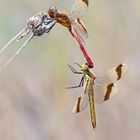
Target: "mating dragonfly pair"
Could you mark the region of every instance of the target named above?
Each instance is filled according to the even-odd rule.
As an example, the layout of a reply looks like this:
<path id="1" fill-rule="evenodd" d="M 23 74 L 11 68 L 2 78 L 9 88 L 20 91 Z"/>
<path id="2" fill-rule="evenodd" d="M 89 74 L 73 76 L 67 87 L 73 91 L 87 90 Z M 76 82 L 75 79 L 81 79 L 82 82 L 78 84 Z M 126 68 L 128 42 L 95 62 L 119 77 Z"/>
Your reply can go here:
<path id="1" fill-rule="evenodd" d="M 69 65 L 69 66 L 73 73 L 77 74 L 81 74 L 83 75 L 80 83 L 78 86 L 69 87 L 72 88 L 76 88 L 80 87 L 84 85 L 85 87 L 84 94 L 80 97 L 77 100 L 74 106 L 73 111 L 75 113 L 82 112 L 80 111 L 84 110 L 87 106 L 89 102 L 90 106 L 91 121 L 94 129 L 96 126 L 96 117 L 94 105 L 94 101 L 95 99 L 95 103 L 100 103 L 107 100 L 113 95 L 115 94 L 116 90 L 116 86 L 115 82 L 119 80 L 127 69 L 127 65 L 124 63 L 119 65 L 100 77 L 94 75 L 90 70 L 90 68 L 93 68 L 93 63 L 91 59 L 87 53 L 84 47 L 85 45 L 85 39 L 87 38 L 88 34 L 86 29 L 81 19 L 82 16 L 85 12 L 87 8 L 89 3 L 88 0 L 75 0 L 75 2 L 70 13 L 71 14 L 63 13 L 59 12 L 55 7 L 53 7 L 48 10 L 48 14 L 44 13 L 46 12 L 41 12 L 34 16 L 28 19 L 27 23 L 27 27 L 26 27 L 22 30 L 15 36 L 0 50 L 0 55 L 14 40 L 18 40 L 18 41 L 28 34 L 30 34 L 28 38 L 22 46 L 6 61 L 2 67 L 0 67 L 0 71 L 2 71 L 15 57 L 16 56 L 20 54 L 20 53 L 26 46 L 33 37 L 42 35 L 45 33 L 49 33 L 56 23 L 58 23 L 67 28 L 73 37 L 79 45 L 80 48 L 83 54 L 87 61 L 88 62 L 83 65 L 78 65 L 80 68 L 80 72 L 77 72 L 73 67 Z"/>

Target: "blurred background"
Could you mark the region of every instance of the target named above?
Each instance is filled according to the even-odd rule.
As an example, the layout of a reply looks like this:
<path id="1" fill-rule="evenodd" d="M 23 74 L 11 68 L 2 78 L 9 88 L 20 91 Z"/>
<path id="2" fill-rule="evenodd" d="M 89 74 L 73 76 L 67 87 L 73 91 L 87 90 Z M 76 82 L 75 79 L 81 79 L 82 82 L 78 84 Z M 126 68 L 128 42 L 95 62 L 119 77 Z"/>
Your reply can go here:
<path id="1" fill-rule="evenodd" d="M 102 104 L 96 104 L 97 126 L 96 130 L 93 130 L 90 120 L 89 112 L 89 108 L 78 114 L 72 114 L 72 108 L 77 97 L 83 93 L 83 88 L 71 90 L 64 89 L 68 86 L 78 84 L 81 77 L 78 75 L 74 75 L 69 69 L 67 65 L 76 62 L 81 64 L 85 62 L 85 60 L 77 45 L 66 28 L 56 24 L 50 33 L 39 37 L 35 37 L 15 60 L 7 66 L 5 70 L 0 73 L 0 139 L 3 140 L 69 140 L 86 140 L 84 139 L 93 140 L 139 140 L 140 134 L 140 78 L 140 65 L 139 61 L 140 57 L 140 0 L 93 0 L 95 1 L 89 0 L 90 5 L 87 14 L 83 19 L 89 33 L 88 44 L 86 48 L 93 61 L 95 66 L 94 71 L 97 75 L 104 73 L 121 62 L 125 62 L 128 64 L 129 68 L 126 74 L 118 84 L 118 94 L 110 100 Z M 47 11 L 50 6 L 55 6 L 60 10 L 69 12 L 73 4 L 74 0 L 26 0 L 22 1 L 18 0 L 0 0 L 0 43 L 1 47 L 7 42 L 24 27 L 26 26 L 27 19 L 40 11 Z M 0 64 L 2 65 L 9 55 L 17 49 L 25 40 L 23 38 L 23 42 L 13 43 L 7 51 L 0 56 Z"/>

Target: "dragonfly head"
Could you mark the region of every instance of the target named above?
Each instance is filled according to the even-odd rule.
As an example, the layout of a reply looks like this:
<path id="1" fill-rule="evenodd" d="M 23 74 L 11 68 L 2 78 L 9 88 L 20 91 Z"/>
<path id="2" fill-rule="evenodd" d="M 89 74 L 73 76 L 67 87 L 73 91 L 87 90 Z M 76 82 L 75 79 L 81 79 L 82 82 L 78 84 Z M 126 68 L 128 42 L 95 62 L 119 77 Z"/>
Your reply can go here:
<path id="1" fill-rule="evenodd" d="M 51 18 L 55 18 L 58 13 L 57 9 L 55 8 L 57 7 L 51 7 L 50 9 L 49 7 L 48 13 Z"/>
<path id="2" fill-rule="evenodd" d="M 88 63 L 85 63 L 81 65 L 77 63 L 74 63 L 80 67 L 80 70 L 86 73 L 88 70 L 89 72 L 89 68 L 87 64 Z"/>
<path id="3" fill-rule="evenodd" d="M 80 70 L 86 73 L 88 70 L 89 72 L 89 68 L 87 64 L 85 62 L 83 65 L 82 63 Z"/>

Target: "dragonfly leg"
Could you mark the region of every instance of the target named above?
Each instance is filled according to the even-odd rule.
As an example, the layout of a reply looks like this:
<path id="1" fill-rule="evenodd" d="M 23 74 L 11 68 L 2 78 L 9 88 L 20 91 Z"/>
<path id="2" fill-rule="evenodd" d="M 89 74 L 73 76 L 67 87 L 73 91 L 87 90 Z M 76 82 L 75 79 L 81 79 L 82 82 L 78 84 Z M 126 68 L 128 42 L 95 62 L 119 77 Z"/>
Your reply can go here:
<path id="1" fill-rule="evenodd" d="M 83 74 L 83 72 L 79 72 L 74 69 L 71 65 L 68 65 L 71 70 L 74 74 Z"/>
<path id="2" fill-rule="evenodd" d="M 81 80 L 78 86 L 67 87 L 69 88 L 66 89 L 77 88 L 82 87 L 84 84 L 84 75 L 81 79 Z"/>
<path id="3" fill-rule="evenodd" d="M 48 25 L 46 25 L 47 31 L 46 29 L 46 33 L 49 33 L 56 23 L 56 20 L 54 23 L 54 20 L 48 29 Z"/>

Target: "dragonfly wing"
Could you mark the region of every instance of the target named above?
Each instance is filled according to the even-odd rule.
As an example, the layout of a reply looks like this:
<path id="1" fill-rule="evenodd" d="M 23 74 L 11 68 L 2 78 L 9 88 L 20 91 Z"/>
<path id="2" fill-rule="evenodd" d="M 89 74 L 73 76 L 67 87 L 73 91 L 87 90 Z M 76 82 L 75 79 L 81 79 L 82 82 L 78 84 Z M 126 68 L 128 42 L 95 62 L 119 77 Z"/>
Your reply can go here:
<path id="1" fill-rule="evenodd" d="M 91 120 L 93 128 L 97 127 L 96 126 L 96 116 L 94 104 L 94 96 L 93 83 L 91 79 L 88 87 L 88 93 L 90 106 L 90 110 Z"/>
<path id="2" fill-rule="evenodd" d="M 88 91 L 87 93 L 88 85 L 88 81 L 87 81 L 84 86 L 84 90 L 85 88 L 84 94 L 77 99 L 75 104 L 73 108 L 73 113 L 78 113 L 82 111 L 87 107 L 89 102 L 88 97 Z"/>
<path id="3" fill-rule="evenodd" d="M 97 103 L 101 103 L 109 99 L 117 92 L 117 88 L 115 82 L 116 82 L 121 79 L 127 69 L 128 66 L 124 63 L 121 64 L 107 72 L 107 73 L 99 77 L 96 77 L 94 85 L 95 95 L 95 102 Z"/>
<path id="4" fill-rule="evenodd" d="M 84 15 L 86 14 L 84 13 L 87 13 L 88 4 L 88 0 L 75 0 L 75 1 L 70 13 L 71 15 L 74 19 L 79 18 L 80 18 Z"/>
<path id="5" fill-rule="evenodd" d="M 78 33 L 85 38 L 89 37 L 88 36 L 86 28 L 84 24 L 81 19 L 82 16 L 86 13 L 87 13 L 88 4 L 88 0 L 75 0 L 75 1 L 70 13 L 71 19 L 72 17 L 73 26 L 75 26 L 75 29 L 76 27 Z"/>
<path id="6" fill-rule="evenodd" d="M 95 96 L 95 103 L 99 103 L 98 104 L 102 103 L 107 100 L 111 98 L 112 96 L 116 94 L 117 90 L 117 88 L 116 84 L 112 83 L 111 83 L 107 85 L 105 84 L 100 85 L 96 85 L 94 86 Z"/>
<path id="7" fill-rule="evenodd" d="M 88 95 L 86 94 L 84 94 L 77 99 L 75 104 L 73 108 L 73 113 L 78 113 L 82 111 L 87 107 L 89 102 L 88 99 Z"/>
<path id="8" fill-rule="evenodd" d="M 126 63 L 121 63 L 123 64 L 119 64 L 117 67 L 113 68 L 106 73 L 101 76 L 97 77 L 96 79 L 97 83 L 102 84 L 106 83 L 107 84 L 114 83 L 122 78 L 122 77 L 126 71 L 128 67 Z"/>
<path id="9" fill-rule="evenodd" d="M 77 18 L 75 22 L 76 22 L 76 26 L 75 24 L 76 28 L 81 35 L 86 38 L 88 37 L 88 33 L 85 26 L 83 22 L 80 18 Z"/>

